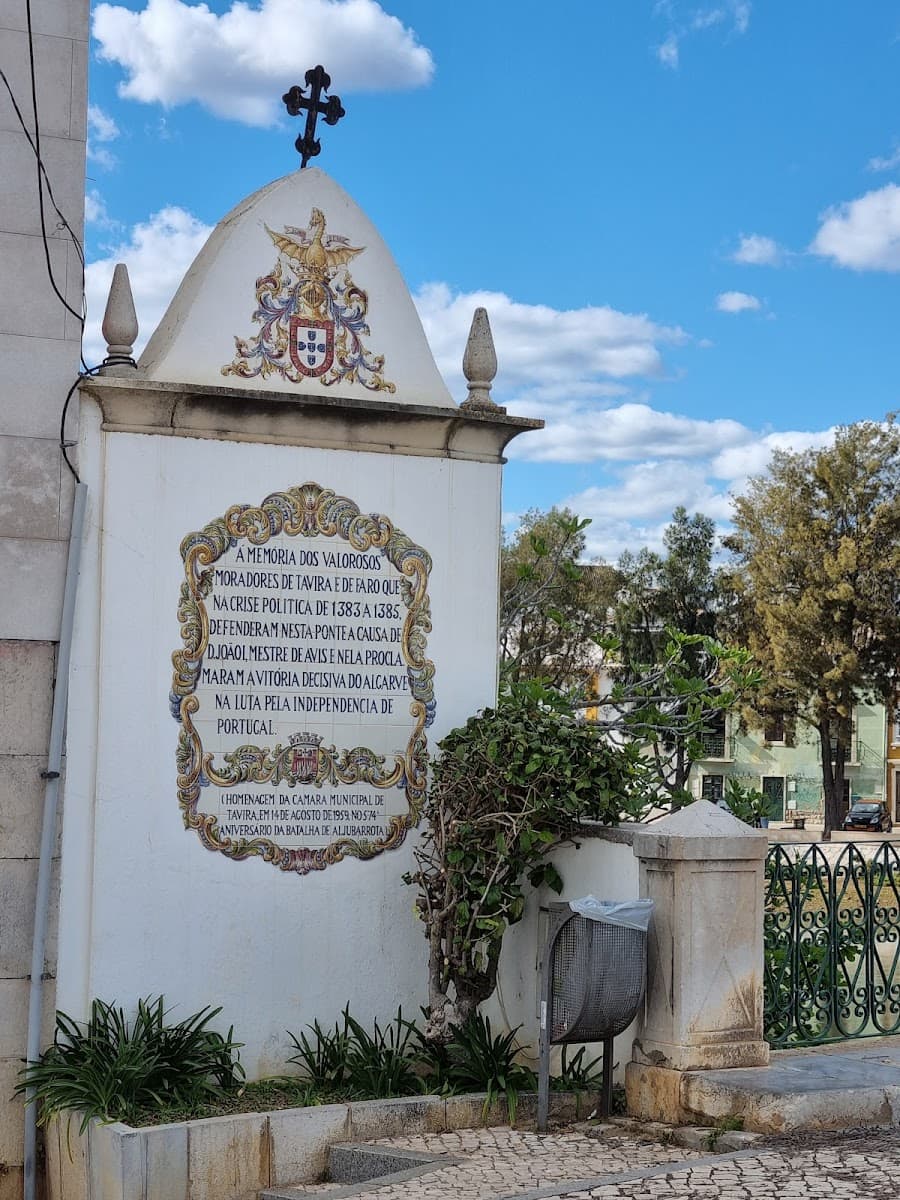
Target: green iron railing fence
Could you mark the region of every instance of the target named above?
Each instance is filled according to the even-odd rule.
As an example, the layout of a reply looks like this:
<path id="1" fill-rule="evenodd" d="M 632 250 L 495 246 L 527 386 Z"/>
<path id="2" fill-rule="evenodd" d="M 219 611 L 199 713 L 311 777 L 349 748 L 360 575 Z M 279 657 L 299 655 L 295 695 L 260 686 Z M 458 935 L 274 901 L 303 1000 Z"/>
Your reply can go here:
<path id="1" fill-rule="evenodd" d="M 765 1027 L 767 1040 L 774 1046 L 808 1045 L 900 1032 L 900 845 L 889 842 L 779 845 L 770 847 L 766 858 L 765 937 Z"/>

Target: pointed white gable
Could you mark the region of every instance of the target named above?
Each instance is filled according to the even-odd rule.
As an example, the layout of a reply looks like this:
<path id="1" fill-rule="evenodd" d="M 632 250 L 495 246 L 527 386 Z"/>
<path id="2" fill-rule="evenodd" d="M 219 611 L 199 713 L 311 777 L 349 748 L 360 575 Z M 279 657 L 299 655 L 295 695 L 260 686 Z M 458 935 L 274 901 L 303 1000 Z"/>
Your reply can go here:
<path id="1" fill-rule="evenodd" d="M 361 209 L 331 178 L 316 168 L 305 168 L 268 185 L 241 202 L 217 226 L 192 265 L 138 362 L 143 376 L 150 381 L 194 384 L 307 396 L 389 400 L 394 403 L 449 407 L 454 403 L 438 371 L 407 288 L 385 243 Z"/>

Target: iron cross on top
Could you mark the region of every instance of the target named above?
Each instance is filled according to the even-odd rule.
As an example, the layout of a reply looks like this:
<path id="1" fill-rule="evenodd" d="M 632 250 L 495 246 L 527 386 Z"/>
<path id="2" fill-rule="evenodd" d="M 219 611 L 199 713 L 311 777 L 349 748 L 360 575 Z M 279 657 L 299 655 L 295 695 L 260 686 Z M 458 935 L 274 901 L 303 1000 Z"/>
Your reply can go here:
<path id="1" fill-rule="evenodd" d="M 322 94 L 330 88 L 331 79 L 320 64 L 305 73 L 305 82 L 311 93 L 307 98 L 303 89 L 295 85 L 282 97 L 290 116 L 299 116 L 302 110 L 307 110 L 305 132 L 296 139 L 295 146 L 301 157 L 301 168 L 305 168 L 309 159 L 318 155 L 321 149 L 320 141 L 315 137 L 316 125 L 319 114 L 323 115 L 326 124 L 334 125 L 346 114 L 338 96 L 333 95 L 323 101 Z"/>

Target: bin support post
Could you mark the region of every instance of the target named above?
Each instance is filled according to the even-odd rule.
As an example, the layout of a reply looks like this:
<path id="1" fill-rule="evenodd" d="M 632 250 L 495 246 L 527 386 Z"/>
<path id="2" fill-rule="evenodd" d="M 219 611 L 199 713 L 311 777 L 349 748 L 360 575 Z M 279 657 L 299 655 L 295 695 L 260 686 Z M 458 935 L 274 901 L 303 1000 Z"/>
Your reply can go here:
<path id="1" fill-rule="evenodd" d="M 547 1005 L 542 1000 L 541 1007 L 541 1023 L 539 1041 L 538 1103 L 537 1112 L 537 1131 L 542 1133 L 547 1131 L 549 1104 L 550 1041 L 547 1019 Z"/>
<path id="2" fill-rule="evenodd" d="M 538 1101 L 537 1118 L 537 1132 L 546 1132 L 548 1120 L 549 1104 L 550 1044 L 551 1033 L 550 1026 L 550 1014 L 552 987 L 552 973 L 553 951 L 559 930 L 551 927 L 544 949 L 542 963 L 539 1044 Z"/>
<path id="3" fill-rule="evenodd" d="M 603 1120 L 608 1119 L 612 1113 L 614 1056 L 614 1038 L 605 1038 L 603 1043 L 602 1081 L 600 1115 Z"/>

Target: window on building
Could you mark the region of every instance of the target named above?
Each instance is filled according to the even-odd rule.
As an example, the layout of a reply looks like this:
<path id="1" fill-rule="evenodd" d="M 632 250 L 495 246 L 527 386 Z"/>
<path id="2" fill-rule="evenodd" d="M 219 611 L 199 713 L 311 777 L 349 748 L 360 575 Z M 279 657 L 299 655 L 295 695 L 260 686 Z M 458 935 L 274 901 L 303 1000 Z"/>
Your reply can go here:
<path id="1" fill-rule="evenodd" d="M 722 800 L 724 789 L 724 776 L 720 774 L 703 775 L 701 796 L 703 798 L 717 804 Z"/>
<path id="2" fill-rule="evenodd" d="M 854 720 L 851 726 L 850 733 L 850 742 L 845 751 L 845 762 L 851 762 L 855 760 L 856 754 L 856 724 Z M 833 736 L 830 740 L 832 761 L 836 759 L 839 740 L 837 736 Z"/>
<path id="3" fill-rule="evenodd" d="M 784 820 L 785 782 L 784 777 L 763 777 L 761 783 L 761 789 L 769 804 L 769 819 L 776 821 Z"/>
<path id="4" fill-rule="evenodd" d="M 726 757 L 726 717 L 724 712 L 718 712 L 709 717 L 704 731 L 701 738 L 701 742 L 703 750 L 703 757 L 709 759 L 720 759 Z"/>
<path id="5" fill-rule="evenodd" d="M 777 714 L 770 716 L 766 723 L 764 733 L 765 741 L 771 743 L 784 743 L 785 739 L 785 726 L 783 714 Z"/>

